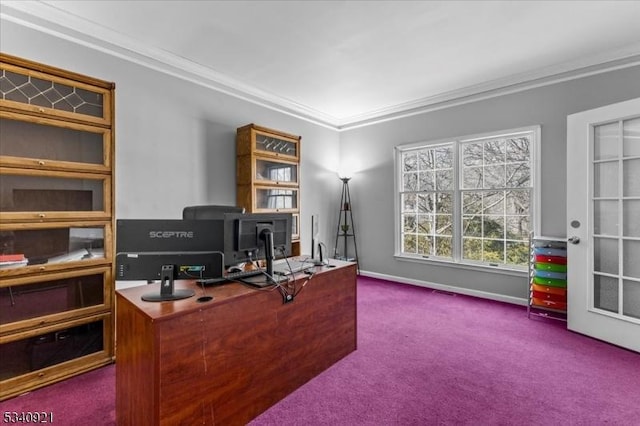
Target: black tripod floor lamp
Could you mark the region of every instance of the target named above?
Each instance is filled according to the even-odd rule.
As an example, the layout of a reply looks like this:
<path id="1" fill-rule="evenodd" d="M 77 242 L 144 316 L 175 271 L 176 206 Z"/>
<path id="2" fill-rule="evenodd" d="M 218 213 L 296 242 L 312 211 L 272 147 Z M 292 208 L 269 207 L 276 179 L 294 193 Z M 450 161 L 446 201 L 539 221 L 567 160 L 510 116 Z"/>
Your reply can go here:
<path id="1" fill-rule="evenodd" d="M 334 257 L 339 260 L 353 261 L 358 262 L 358 258 L 356 238 L 356 233 L 354 225 L 349 188 L 349 183 L 350 177 L 339 176 L 343 183 L 338 221 L 334 251 Z M 353 250 L 354 256 L 349 256 L 349 239 L 352 239 Z M 342 242 L 342 252 L 339 251 L 339 246 Z M 359 273 L 359 265 L 358 270 Z"/>

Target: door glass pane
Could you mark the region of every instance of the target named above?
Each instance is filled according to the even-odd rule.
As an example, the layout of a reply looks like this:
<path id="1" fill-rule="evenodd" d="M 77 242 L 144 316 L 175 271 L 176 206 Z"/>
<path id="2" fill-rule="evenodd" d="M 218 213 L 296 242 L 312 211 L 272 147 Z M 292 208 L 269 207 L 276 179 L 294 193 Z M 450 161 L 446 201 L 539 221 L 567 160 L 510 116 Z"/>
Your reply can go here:
<path id="1" fill-rule="evenodd" d="M 625 121 L 623 124 L 624 128 L 623 129 L 623 154 L 625 157 L 636 156 L 640 156 L 640 118 L 636 118 L 634 119 Z"/>
<path id="2" fill-rule="evenodd" d="M 634 241 L 628 240 L 623 242 L 623 276 L 628 277 L 636 278 L 640 279 L 640 241 Z"/>
<path id="3" fill-rule="evenodd" d="M 597 308 L 602 309 L 616 313 L 618 312 L 618 279 L 604 276 L 594 275 L 593 279 L 594 281 L 594 307 Z"/>
<path id="4" fill-rule="evenodd" d="M 598 163 L 594 164 L 594 197 L 618 197 L 618 162 L 605 162 L 603 163 Z"/>
<path id="5" fill-rule="evenodd" d="M 594 238 L 594 271 L 618 275 L 618 240 L 614 239 Z"/>
<path id="6" fill-rule="evenodd" d="M 594 127 L 594 161 L 617 158 L 619 155 L 618 151 L 619 142 L 619 126 L 618 122 Z"/>
<path id="7" fill-rule="evenodd" d="M 627 280 L 623 280 L 623 314 L 632 317 L 640 319 L 640 282 L 638 282 Z"/>
<path id="8" fill-rule="evenodd" d="M 596 200 L 594 203 L 594 209 L 593 213 L 594 221 L 594 234 L 599 235 L 605 235 L 618 236 L 618 201 L 612 201 Z"/>
<path id="9" fill-rule="evenodd" d="M 640 237 L 640 200 L 623 200 L 623 210 L 624 236 L 631 237 Z"/>
<path id="10" fill-rule="evenodd" d="M 635 197 L 640 196 L 640 159 L 635 159 L 633 160 L 627 160 L 623 161 L 623 177 L 624 181 L 623 188 L 623 195 L 627 197 Z"/>

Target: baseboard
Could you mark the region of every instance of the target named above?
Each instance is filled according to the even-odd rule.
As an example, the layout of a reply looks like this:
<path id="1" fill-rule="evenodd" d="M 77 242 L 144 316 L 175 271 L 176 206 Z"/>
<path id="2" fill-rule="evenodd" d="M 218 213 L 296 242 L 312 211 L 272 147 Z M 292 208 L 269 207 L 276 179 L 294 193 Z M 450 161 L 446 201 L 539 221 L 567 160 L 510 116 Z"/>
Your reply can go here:
<path id="1" fill-rule="evenodd" d="M 401 277 L 361 270 L 360 275 L 373 278 L 381 279 L 428 288 L 436 290 L 440 290 L 460 294 L 487 299 L 519 305 L 526 306 L 528 301 L 524 298 L 520 298 L 481 291 L 448 285 L 445 285 L 432 282 Z"/>

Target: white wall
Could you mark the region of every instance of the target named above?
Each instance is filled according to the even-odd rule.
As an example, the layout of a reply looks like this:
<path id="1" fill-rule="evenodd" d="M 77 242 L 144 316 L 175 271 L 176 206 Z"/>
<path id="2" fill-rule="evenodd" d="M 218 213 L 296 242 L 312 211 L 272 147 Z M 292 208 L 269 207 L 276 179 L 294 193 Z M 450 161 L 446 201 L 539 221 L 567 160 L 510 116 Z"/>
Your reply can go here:
<path id="1" fill-rule="evenodd" d="M 104 53 L 3 20 L 0 26 L 0 49 L 5 53 L 110 81 L 116 82 L 116 200 L 116 218 L 180 218 L 183 206 L 199 204 L 235 204 L 235 132 L 237 127 L 253 123 L 302 136 L 301 194 L 303 251 L 310 253 L 311 214 L 319 214 L 321 219 L 321 238 L 328 242 L 333 236 L 333 217 L 339 198 L 340 183 L 333 170 L 338 160 L 339 136 L 337 132 L 212 90 Z"/>
<path id="2" fill-rule="evenodd" d="M 542 229 L 538 231 L 547 236 L 565 236 L 566 218 L 566 118 L 569 114 L 633 98 L 640 96 L 640 66 L 629 68 L 511 94 L 347 131 L 341 134 L 341 154 L 346 157 L 358 156 L 366 168 L 354 176 L 351 183 L 351 193 L 356 221 L 360 228 L 358 247 L 362 270 L 375 274 L 392 276 L 407 281 L 424 281 L 514 298 L 526 298 L 527 280 L 524 273 L 516 276 L 396 260 L 394 254 L 394 197 L 393 176 L 394 146 L 405 143 L 440 139 L 536 125 L 541 125 L 542 209 Z"/>

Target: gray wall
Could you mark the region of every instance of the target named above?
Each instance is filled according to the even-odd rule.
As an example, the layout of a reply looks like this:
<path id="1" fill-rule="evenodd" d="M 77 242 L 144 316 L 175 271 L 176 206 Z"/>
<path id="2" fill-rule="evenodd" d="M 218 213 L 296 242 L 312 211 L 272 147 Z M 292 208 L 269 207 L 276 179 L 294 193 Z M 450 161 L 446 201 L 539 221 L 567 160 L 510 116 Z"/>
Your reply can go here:
<path id="1" fill-rule="evenodd" d="M 116 82 L 116 218 L 180 218 L 183 206 L 198 204 L 235 204 L 235 129 L 243 125 L 253 123 L 302 136 L 301 192 L 303 252 L 310 253 L 311 214 L 319 214 L 321 222 L 321 238 L 327 242 L 333 234 L 334 213 L 339 200 L 340 183 L 333 170 L 338 160 L 339 134 L 335 131 L 250 103 L 95 50 L 2 20 L 0 27 L 0 48 L 2 52 L 95 77 Z"/>
<path id="2" fill-rule="evenodd" d="M 502 274 L 397 260 L 393 257 L 394 251 L 393 223 L 394 219 L 394 160 L 393 147 L 399 144 L 440 139 L 541 124 L 542 212 L 540 234 L 547 236 L 565 236 L 566 208 L 565 200 L 566 194 L 566 115 L 640 96 L 640 66 L 630 68 L 601 74 L 422 114 L 347 131 L 341 134 L 341 155 L 346 157 L 359 156 L 364 169 L 355 175 L 350 184 L 355 220 L 359 228 L 358 248 L 362 271 L 376 275 L 396 277 L 410 282 L 415 280 L 434 283 L 516 298 L 526 298 L 527 280 L 525 275 Z"/>

